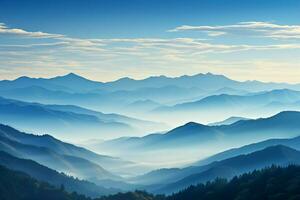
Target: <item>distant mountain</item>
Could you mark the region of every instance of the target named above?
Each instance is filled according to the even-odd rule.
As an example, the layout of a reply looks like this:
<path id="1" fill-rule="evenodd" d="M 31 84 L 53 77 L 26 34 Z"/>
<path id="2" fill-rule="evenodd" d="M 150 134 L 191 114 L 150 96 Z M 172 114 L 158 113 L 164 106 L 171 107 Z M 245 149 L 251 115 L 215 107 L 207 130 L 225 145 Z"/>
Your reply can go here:
<path id="1" fill-rule="evenodd" d="M 72 172 L 71 169 L 78 170 L 73 172 L 78 174 L 82 173 L 86 177 L 91 175 L 95 178 L 102 179 L 100 175 L 102 174 L 104 178 L 110 178 L 119 180 L 119 178 L 111 175 L 111 174 L 100 168 L 103 167 L 112 171 L 113 173 L 122 175 L 135 172 L 136 173 L 140 173 L 143 168 L 135 163 L 127 161 L 114 157 L 97 154 L 84 148 L 63 142 L 49 135 L 44 135 L 40 136 L 36 135 L 28 134 L 21 132 L 8 126 L 0 125 L 0 137 L 1 139 L 0 148 L 4 151 L 16 156 L 32 159 L 48 166 L 52 166 L 59 171 L 64 169 L 66 171 Z M 77 165 L 79 160 L 91 166 L 89 167 Z M 99 173 L 97 178 L 96 171 Z M 93 168 L 96 170 L 92 173 Z M 66 163 L 70 163 L 70 165 L 66 165 Z"/>
<path id="2" fill-rule="evenodd" d="M 0 150 L 0 172 L 2 175 L 0 176 L 2 181 L 0 181 L 2 184 L 4 178 L 9 178 L 4 182 L 7 184 L 11 181 L 16 182 L 18 181 L 17 177 L 10 177 L 4 176 L 3 172 L 8 169 L 1 167 L 4 166 L 12 170 L 23 172 L 40 181 L 46 182 L 51 184 L 59 188 L 63 185 L 68 192 L 76 192 L 80 194 L 83 194 L 94 197 L 98 197 L 104 195 L 113 194 L 119 191 L 116 189 L 107 189 L 103 187 L 99 186 L 87 181 L 77 179 L 58 172 L 49 168 L 39 164 L 31 160 L 23 159 L 18 158 L 11 155 Z M 25 185 L 22 181 L 22 187 L 26 187 L 28 183 L 27 181 Z M 14 191 L 17 192 L 22 192 L 20 191 Z M 13 184 L 9 184 L 10 186 Z"/>
<path id="3" fill-rule="evenodd" d="M 39 86 L 27 86 L 29 87 L 24 87 L 9 89 L 0 89 L 0 96 L 8 98 L 15 99 L 23 101 L 32 101 L 41 103 L 46 104 L 73 104 L 85 107 L 96 109 L 104 110 L 108 108 L 112 109 L 115 107 L 119 109 L 126 109 L 127 105 L 135 102 L 148 100 L 151 101 L 156 102 L 159 104 L 170 103 L 174 104 L 186 100 L 184 99 L 195 98 L 200 95 L 205 95 L 206 93 L 202 90 L 198 88 L 183 88 L 175 86 L 153 87 L 140 88 L 135 90 L 119 90 L 115 91 L 93 90 L 84 91 L 84 92 L 68 90 L 53 90 Z"/>
<path id="4" fill-rule="evenodd" d="M 124 78 L 111 82 L 105 83 L 105 88 L 109 88 L 113 90 L 134 90 L 139 88 L 150 87 L 178 86 L 178 87 L 189 88 L 196 87 L 201 89 L 208 90 L 212 91 L 221 89 L 225 87 L 234 89 L 235 90 L 258 91 L 268 90 L 273 89 L 280 89 L 285 88 L 294 89 L 299 88 L 299 85 L 293 85 L 282 83 L 267 83 L 256 81 L 247 81 L 241 82 L 232 80 L 222 75 L 218 75 L 210 73 L 200 74 L 202 73 L 190 76 L 185 75 L 178 77 L 173 78 L 164 76 L 155 76 L 151 77 L 141 80 L 136 80 L 128 78 Z"/>
<path id="5" fill-rule="evenodd" d="M 34 85 L 34 86 L 23 87 L 11 89 L 0 89 L 0 96 L 7 98 L 30 102 L 36 102 L 44 104 L 62 104 L 64 105 L 68 104 L 80 106 L 112 112 L 110 109 L 114 106 L 116 106 L 119 108 L 127 103 L 122 100 L 109 95 L 110 93 L 103 91 L 99 92 L 98 90 L 94 92 L 95 91 L 89 92 L 77 92 L 79 91 L 74 92 L 71 90 L 65 89 L 67 90 L 55 90 Z M 109 109 L 105 110 L 107 106 Z"/>
<path id="6" fill-rule="evenodd" d="M 23 102 L 9 99 L 0 98 L 0 120 L 1 122 L 18 128 L 19 129 L 42 133 L 51 133 L 60 138 L 70 138 L 70 134 L 72 133 L 72 139 L 76 140 L 81 137 L 82 130 L 86 130 L 86 139 L 91 138 L 113 138 L 109 135 L 124 133 L 123 134 L 136 132 L 136 130 L 128 124 L 112 120 L 113 118 L 117 118 L 133 122 L 135 120 L 126 117 L 115 115 L 104 115 L 104 114 L 82 109 L 77 107 L 72 107 L 75 112 L 72 112 L 72 109 L 66 110 L 69 108 L 62 106 L 50 106 L 39 104 Z M 136 122 L 145 123 L 145 122 L 136 120 Z M 102 119 L 98 119 L 100 115 Z"/>
<path id="7" fill-rule="evenodd" d="M 140 80 L 136 80 L 129 78 L 122 78 L 118 80 L 104 83 L 95 81 L 92 81 L 73 73 L 48 79 L 44 78 L 37 78 L 21 77 L 15 80 L 9 81 L 5 80 L 0 82 L 0 95 L 10 98 L 14 98 L 14 96 L 19 96 L 18 100 L 25 100 L 26 95 L 17 94 L 15 89 L 27 90 L 34 94 L 41 100 L 45 100 L 47 93 L 59 92 L 61 96 L 67 96 L 73 93 L 86 93 L 95 97 L 99 95 L 104 99 L 102 94 L 108 94 L 110 101 L 114 100 L 115 97 L 120 100 L 126 100 L 129 104 L 128 100 L 135 101 L 149 99 L 160 103 L 171 102 L 175 103 L 177 101 L 192 98 L 199 96 L 215 94 L 230 94 L 241 95 L 247 92 L 253 92 L 286 88 L 291 89 L 300 89 L 300 85 L 294 85 L 282 83 L 266 83 L 255 81 L 249 81 L 241 82 L 232 80 L 222 75 L 218 75 L 209 73 L 205 74 L 198 74 L 190 76 L 185 75 L 178 77 L 155 76 Z M 60 92 L 67 92 L 68 94 L 64 94 Z M 52 103 L 62 103 L 60 102 L 49 102 Z M 50 92 L 44 90 L 50 90 Z M 44 91 L 41 90 L 42 87 Z"/>
<path id="8" fill-rule="evenodd" d="M 250 136 L 253 138 L 258 140 L 264 138 L 285 137 L 291 137 L 299 135 L 300 127 L 299 121 L 300 119 L 300 112 L 292 111 L 285 111 L 268 118 L 263 118 L 251 120 L 241 120 L 229 125 L 213 126 L 208 126 L 193 122 L 188 123 L 182 126 L 175 128 L 164 134 L 153 134 L 142 137 L 122 138 L 104 142 L 102 145 L 116 145 L 121 149 L 123 144 L 127 148 L 136 148 L 140 147 L 145 148 L 163 147 L 168 148 L 177 148 L 181 146 L 189 146 L 195 144 L 203 144 L 209 142 L 207 141 L 213 142 L 217 140 L 221 140 L 225 143 L 227 139 L 231 140 L 236 137 L 242 138 Z"/>
<path id="9" fill-rule="evenodd" d="M 52 78 L 47 79 L 45 78 L 39 78 L 21 77 L 11 81 L 5 80 L 0 82 L 0 86 L 1 90 L 15 89 L 20 88 L 36 86 L 51 90 L 57 90 L 71 92 L 83 92 L 95 89 L 98 89 L 103 84 L 100 82 L 92 81 L 84 78 L 73 73 L 70 73 L 64 76 L 59 76 Z"/>
<path id="10" fill-rule="evenodd" d="M 95 116 L 100 120 L 103 122 L 108 123 L 119 123 L 126 124 L 133 128 L 137 131 L 142 132 L 150 132 L 154 130 L 165 129 L 163 128 L 168 127 L 165 124 L 161 123 L 143 120 L 137 119 L 138 118 L 126 117 L 128 116 L 113 113 L 105 114 L 101 112 L 88 109 L 77 106 L 71 105 L 44 105 L 44 106 L 53 110 L 56 110 L 65 112 L 69 112 L 87 115 Z"/>
<path id="11" fill-rule="evenodd" d="M 107 141 L 91 145 L 91 149 L 99 151 L 105 151 L 114 155 L 122 157 L 131 156 L 131 160 L 137 160 L 142 158 L 144 162 L 150 162 L 157 157 L 162 158 L 165 166 L 174 167 L 173 163 L 177 163 L 177 165 L 185 165 L 189 163 L 193 160 L 199 160 L 230 148 L 237 146 L 245 145 L 264 140 L 274 138 L 286 138 L 299 136 L 300 130 L 300 126 L 299 122 L 300 118 L 300 112 L 286 111 L 271 117 L 252 120 L 242 120 L 229 125 L 213 126 L 209 126 L 191 122 L 167 132 L 159 134 L 152 134 L 142 137 L 125 137 Z M 142 155 L 151 155 L 151 159 L 146 160 L 145 156 Z"/>
<path id="12" fill-rule="evenodd" d="M 127 89 L 115 91 L 110 93 L 109 96 L 114 97 L 118 99 L 123 99 L 123 101 L 131 102 L 132 103 L 137 101 L 150 100 L 154 102 L 156 102 L 160 104 L 173 104 L 177 102 L 183 101 L 186 99 L 196 97 L 200 95 L 205 95 L 206 91 L 197 87 L 194 87 L 188 88 L 185 86 L 164 85 L 162 86 L 144 87 L 138 88 L 134 90 L 129 90 Z"/>
<path id="13" fill-rule="evenodd" d="M 211 91 L 211 95 L 229 94 L 230 95 L 245 95 L 249 93 L 248 91 L 244 90 L 240 90 L 228 87 L 223 87 L 223 88 L 216 90 L 212 92 Z"/>
<path id="14" fill-rule="evenodd" d="M 122 151 L 125 149 L 131 150 L 134 149 L 138 149 L 142 151 L 146 150 L 150 150 L 154 148 L 157 149 L 166 149 L 183 147 L 189 144 L 189 146 L 201 143 L 205 143 L 209 141 L 213 141 L 217 137 L 219 133 L 215 130 L 209 126 L 204 125 L 191 122 L 184 125 L 171 130 L 163 134 L 157 133 L 159 134 L 152 134 L 142 137 L 124 137 L 116 139 L 106 141 L 99 144 L 93 144 L 94 148 L 97 149 L 97 145 L 100 152 L 102 148 L 103 149 L 110 149 L 114 146 L 118 146 L 117 150 Z"/>
<path id="15" fill-rule="evenodd" d="M 121 178 L 110 173 L 97 164 L 90 161 L 85 158 L 80 157 L 73 155 L 66 155 L 61 152 L 52 150 L 49 148 L 21 143 L 14 140 L 9 139 L 9 138 L 2 134 L 0 136 L 0 149 L 13 155 L 22 158 L 31 159 L 36 161 L 44 165 L 56 170 L 73 176 L 87 179 L 92 177 L 96 177 L 99 179 L 113 179 L 120 180 Z"/>
<path id="16" fill-rule="evenodd" d="M 228 125 L 232 124 L 241 120 L 249 120 L 248 118 L 240 117 L 231 117 L 222 121 L 208 124 L 210 126 L 217 126 L 224 125 Z"/>
<path id="17" fill-rule="evenodd" d="M 231 178 L 242 173 L 249 172 L 255 169 L 259 169 L 276 164 L 274 165 L 286 166 L 290 164 L 300 164 L 300 152 L 291 148 L 284 146 L 278 145 L 280 146 L 274 146 L 258 151 L 246 155 L 242 155 L 217 162 L 209 164 L 209 167 L 203 166 L 209 168 L 206 170 L 201 170 L 200 168 L 200 173 L 196 173 L 188 176 L 176 182 L 167 185 L 162 187 L 155 192 L 160 193 L 167 193 L 169 194 L 181 190 L 190 186 L 191 185 L 195 185 L 200 183 L 204 183 L 210 180 L 213 180 L 218 177 L 221 178 Z"/>
<path id="18" fill-rule="evenodd" d="M 11 81 L 5 80 L 0 82 L 0 87 L 2 90 L 27 87 L 32 86 L 39 86 L 44 88 L 53 90 L 74 91 L 80 92 L 84 91 L 101 90 L 107 91 L 130 90 L 134 90 L 142 88 L 157 88 L 169 86 L 175 86 L 185 88 L 191 88 L 195 87 L 206 90 L 222 90 L 223 88 L 232 90 L 261 91 L 265 90 L 286 88 L 293 89 L 299 88 L 299 85 L 295 84 L 277 83 L 267 83 L 256 81 L 247 81 L 241 82 L 232 80 L 225 76 L 210 73 L 202 74 L 202 73 L 190 76 L 186 75 L 178 77 L 154 76 L 139 80 L 132 79 L 127 77 L 119 79 L 118 80 L 104 83 L 102 82 L 92 81 L 73 73 L 70 73 L 63 76 L 59 76 L 51 78 L 39 78 L 21 77 Z"/>
<path id="19" fill-rule="evenodd" d="M 151 100 L 139 100 L 134 102 L 133 102 L 125 106 L 126 107 L 125 109 L 129 111 L 132 110 L 135 112 L 148 112 L 158 107 L 162 106 L 161 104 Z"/>
<path id="20" fill-rule="evenodd" d="M 48 79 L 44 79 L 44 81 L 52 83 L 52 84 L 66 86 L 72 90 L 75 91 L 79 92 L 83 92 L 92 90 L 99 89 L 103 83 L 95 81 L 90 80 L 78 75 L 73 73 L 69 73 L 69 74 L 63 76 L 59 76 L 52 78 Z"/>
<path id="21" fill-rule="evenodd" d="M 268 109 L 266 106 L 273 102 L 277 102 L 285 104 L 291 104 L 300 101 L 300 92 L 292 90 L 284 89 L 279 90 L 274 90 L 265 92 L 255 93 L 251 93 L 244 95 L 233 95 L 225 94 L 209 96 L 196 101 L 188 102 L 171 106 L 165 106 L 159 107 L 153 110 L 153 114 L 165 117 L 168 123 L 175 121 L 181 123 L 185 123 L 189 121 L 197 119 L 197 121 L 204 123 L 211 123 L 217 121 L 221 121 L 232 116 L 242 116 L 248 118 L 252 118 L 265 117 L 273 115 L 279 112 L 287 110 L 288 107 L 278 107 L 278 109 Z M 172 117 L 173 115 L 175 116 L 179 115 L 183 117 L 177 118 Z M 169 121 L 167 116 L 169 116 Z M 170 117 L 170 113 L 172 114 Z"/>
<path id="22" fill-rule="evenodd" d="M 298 150 L 300 150 L 300 136 L 298 136 L 298 137 L 286 139 L 271 139 L 260 142 L 247 145 L 237 148 L 230 149 L 225 151 L 206 158 L 193 163 L 191 164 L 197 166 L 209 164 L 209 163 L 217 161 L 244 154 L 248 154 L 257 151 L 261 150 L 270 146 L 281 145 L 282 145 Z"/>
<path id="23" fill-rule="evenodd" d="M 296 85 L 281 83 L 266 83 L 255 81 L 249 81 L 241 82 L 230 79 L 222 75 L 218 75 L 209 73 L 190 76 L 171 77 L 161 76 L 150 77 L 142 80 L 136 80 L 128 78 L 122 78 L 118 80 L 104 83 L 92 81 L 72 73 L 67 75 L 47 79 L 43 78 L 37 79 L 25 77 L 10 81 L 0 81 L 0 96 L 7 98 L 40 103 L 47 104 L 75 105 L 107 113 L 119 113 L 130 116 L 137 116 L 138 118 L 161 122 L 171 126 L 175 126 L 195 120 L 205 124 L 226 119 L 232 116 L 243 116 L 249 118 L 265 117 L 273 115 L 277 112 L 287 110 L 283 108 L 275 111 L 264 106 L 278 100 L 281 103 L 293 103 L 285 101 L 292 97 L 290 100 L 296 99 L 291 93 L 295 90 L 300 89 L 300 84 Z M 160 129 L 156 127 L 145 131 L 152 132 L 162 131 L 165 127 Z M 283 90 L 288 89 L 287 95 L 282 91 L 276 95 L 276 91 L 270 92 L 263 92 L 273 90 Z M 149 105 L 150 101 L 160 104 L 158 108 L 155 104 Z M 176 114 L 170 115 L 170 112 L 175 112 Z"/>
<path id="24" fill-rule="evenodd" d="M 251 95 L 239 96 L 241 95 L 231 95 L 225 94 L 209 96 L 198 101 L 185 103 L 176 105 L 172 107 L 167 107 L 158 109 L 158 111 L 176 111 L 193 110 L 198 109 L 198 111 L 204 110 L 215 109 L 229 110 L 232 109 L 245 109 L 250 106 L 251 107 L 255 106 L 256 107 L 268 104 L 275 101 L 285 103 L 290 103 L 295 102 L 300 100 L 300 92 L 286 89 L 280 90 L 274 90 L 257 94 Z"/>
<path id="25" fill-rule="evenodd" d="M 276 112 L 284 110 L 289 110 L 300 111 L 300 101 L 298 101 L 290 103 L 284 103 L 276 101 L 274 101 L 270 103 L 266 105 L 265 105 L 259 109 L 259 113 L 261 110 L 269 113 L 272 112 Z"/>
<path id="26" fill-rule="evenodd" d="M 151 77 L 141 80 L 136 80 L 128 78 L 123 78 L 112 82 L 108 82 L 106 83 L 106 87 L 108 87 L 114 90 L 133 90 L 141 88 L 150 87 L 156 87 L 175 86 L 187 88 L 200 86 L 200 87 L 204 84 L 211 85 L 210 87 L 218 88 L 221 85 L 227 85 L 230 83 L 235 82 L 221 75 L 214 75 L 210 73 L 206 73 L 208 74 L 199 74 L 192 76 L 188 76 L 186 75 L 178 77 L 173 78 L 164 76 L 155 76 Z"/>

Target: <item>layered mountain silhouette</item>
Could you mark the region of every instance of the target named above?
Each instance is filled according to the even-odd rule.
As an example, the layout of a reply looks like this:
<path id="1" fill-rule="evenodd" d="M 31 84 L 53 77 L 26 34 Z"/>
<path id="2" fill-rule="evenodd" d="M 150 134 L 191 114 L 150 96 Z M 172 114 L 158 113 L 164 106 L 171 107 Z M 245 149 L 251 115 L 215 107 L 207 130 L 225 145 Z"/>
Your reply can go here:
<path id="1" fill-rule="evenodd" d="M 268 118 L 262 118 L 254 120 L 241 120 L 229 125 L 213 126 L 209 126 L 191 122 L 176 128 L 164 134 L 153 134 L 142 137 L 122 138 L 107 141 L 99 145 L 99 148 L 107 148 L 111 146 L 118 146 L 118 148 L 122 149 L 122 147 L 129 149 L 131 148 L 140 150 L 141 151 L 149 149 L 157 148 L 161 149 L 165 148 L 170 149 L 176 149 L 182 147 L 189 147 L 195 145 L 196 147 L 200 147 L 206 144 L 212 145 L 219 142 L 225 143 L 227 142 L 231 143 L 235 140 L 239 140 L 247 138 L 251 140 L 257 141 L 270 138 L 279 137 L 283 138 L 296 136 L 299 135 L 300 130 L 300 126 L 299 122 L 300 118 L 300 112 L 292 111 L 285 111 Z"/>
<path id="2" fill-rule="evenodd" d="M 249 120 L 248 118 L 240 117 L 231 117 L 229 118 L 228 118 L 222 121 L 218 122 L 216 122 L 208 124 L 210 126 L 217 126 L 224 125 L 228 125 L 232 124 L 241 120 Z"/>
<path id="3" fill-rule="evenodd" d="M 66 75 L 52 78 L 39 78 L 21 77 L 15 80 L 0 82 L 0 123 L 8 125 L 0 125 L 0 164 L 10 169 L 24 172 L 40 181 L 46 181 L 58 187 L 63 184 L 69 192 L 75 191 L 92 196 L 115 193 L 120 189 L 127 190 L 141 189 L 158 194 L 162 193 L 167 194 L 177 192 L 190 186 L 219 178 L 229 178 L 274 164 L 284 166 L 291 164 L 300 164 L 299 140 L 300 126 L 300 97 L 300 84 L 268 83 L 256 81 L 235 81 L 224 76 L 210 73 L 176 77 L 159 76 L 138 80 L 125 77 L 115 81 L 105 83 L 90 80 L 75 74 L 71 73 Z M 60 140 L 60 139 L 84 142 L 98 154 L 86 149 Z M 165 123 L 177 127 L 170 130 Z M 30 132 L 41 135 L 28 134 L 24 132 Z"/>
<path id="4" fill-rule="evenodd" d="M 276 111 L 283 111 L 290 107 L 287 105 L 294 104 L 300 101 L 300 92 L 292 90 L 284 89 L 279 90 L 275 90 L 257 93 L 250 93 L 246 95 L 234 95 L 226 94 L 214 95 L 206 97 L 196 101 L 190 102 L 186 102 L 172 106 L 158 107 L 152 111 L 158 114 L 171 113 L 175 112 L 185 114 L 193 114 L 202 118 L 209 117 L 217 116 L 228 117 L 239 115 L 246 116 L 257 116 L 260 114 L 266 115 L 267 114 L 275 114 Z M 274 110 L 266 108 L 276 102 L 283 105 Z"/>
<path id="5" fill-rule="evenodd" d="M 45 78 L 32 78 L 24 76 L 11 81 L 5 80 L 0 82 L 1 88 L 1 90 L 13 89 L 29 87 L 34 86 L 38 86 L 46 89 L 53 90 L 79 92 L 90 91 L 88 90 L 98 89 L 101 84 L 101 82 L 92 81 L 82 77 L 73 73 L 70 73 L 64 76 L 59 76 L 52 78 L 47 79 Z"/>
<path id="6" fill-rule="evenodd" d="M 106 170 L 104 168 L 108 169 L 117 174 L 126 174 L 132 172 L 140 173 L 138 164 L 117 158 L 104 155 L 100 155 L 81 147 L 76 146 L 68 143 L 63 142 L 49 135 L 43 135 L 41 136 L 24 133 L 5 125 L 0 125 L 0 149 L 13 155 L 22 158 L 31 159 L 58 171 L 60 171 L 79 177 L 87 179 L 90 178 L 96 178 L 100 180 L 108 179 L 121 181 L 121 177 L 117 176 Z"/>
<path id="7" fill-rule="evenodd" d="M 139 132 L 143 127 L 143 130 L 151 130 L 153 127 L 161 125 L 163 127 L 165 125 L 148 121 L 140 120 L 116 114 L 106 114 L 83 108 L 77 106 L 65 105 L 47 105 L 34 103 L 30 103 L 14 100 L 2 98 L 0 96 L 0 122 L 25 130 L 33 132 L 46 133 L 51 133 L 61 138 L 70 138 L 71 133 L 74 140 L 82 134 L 82 130 L 86 130 L 85 139 L 98 138 L 100 137 L 105 138 L 112 138 L 114 134 L 118 135 L 127 134 L 134 134 Z"/>
<path id="8" fill-rule="evenodd" d="M 261 150 L 248 154 L 240 155 L 201 166 L 197 167 L 190 167 L 179 169 L 165 169 L 154 171 L 140 177 L 136 178 L 136 182 L 147 184 L 154 184 L 151 186 L 147 186 L 147 190 L 157 193 L 165 193 L 169 194 L 181 190 L 190 186 L 220 178 L 231 178 L 240 174 L 273 165 L 286 166 L 290 164 L 300 164 L 300 152 L 292 148 L 281 145 L 271 146 Z"/>
<path id="9" fill-rule="evenodd" d="M 185 102 L 192 100 L 198 100 L 201 98 L 213 95 L 229 94 L 232 95 L 244 95 L 250 92 L 255 92 L 268 90 L 288 88 L 289 89 L 300 89 L 299 85 L 286 84 L 280 83 L 266 83 L 255 81 L 249 81 L 241 82 L 232 80 L 222 75 L 216 75 L 211 73 L 188 76 L 187 75 L 173 78 L 164 76 L 151 77 L 141 80 L 136 80 L 128 78 L 122 78 L 118 80 L 106 83 L 89 80 L 73 73 L 64 76 L 60 76 L 48 79 L 44 78 L 37 78 L 21 77 L 15 80 L 9 81 L 8 80 L 0 81 L 0 96 L 26 101 L 32 101 L 50 104 L 74 104 L 88 107 L 98 108 L 103 110 L 107 108 L 112 109 L 116 107 L 119 109 L 126 107 L 126 105 L 137 101 L 151 100 L 163 104 Z"/>
<path id="10" fill-rule="evenodd" d="M 76 192 L 80 194 L 83 194 L 94 197 L 100 197 L 98 196 L 113 194 L 120 191 L 116 189 L 108 189 L 87 181 L 77 179 L 58 172 L 40 164 L 34 161 L 26 159 L 21 159 L 13 156 L 5 152 L 0 151 L 0 165 L 12 170 L 23 172 L 40 181 L 50 183 L 58 188 L 63 185 L 67 192 Z M 17 181 L 15 178 L 11 181 Z"/>
<path id="11" fill-rule="evenodd" d="M 253 152 L 258 151 L 270 146 L 282 145 L 298 150 L 300 150 L 300 138 L 299 136 L 297 137 L 291 138 L 285 139 L 287 138 L 281 139 L 271 139 L 259 142 L 258 143 L 254 143 L 237 148 L 233 148 L 214 155 L 196 162 L 192 163 L 192 165 L 198 165 L 198 166 L 207 164 L 213 162 L 225 159 L 243 154 L 248 154 Z"/>

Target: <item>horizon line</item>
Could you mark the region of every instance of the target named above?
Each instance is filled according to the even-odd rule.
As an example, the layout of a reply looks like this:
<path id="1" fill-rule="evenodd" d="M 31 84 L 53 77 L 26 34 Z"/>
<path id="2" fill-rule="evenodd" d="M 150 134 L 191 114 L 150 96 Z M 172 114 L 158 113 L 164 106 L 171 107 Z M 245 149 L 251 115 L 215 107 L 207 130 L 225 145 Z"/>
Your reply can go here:
<path id="1" fill-rule="evenodd" d="M 142 81 L 151 78 L 155 78 L 162 77 L 172 79 L 180 78 L 185 77 L 193 77 L 203 75 L 223 76 L 225 78 L 229 79 L 233 81 L 242 82 L 259 82 L 269 84 L 273 84 L 271 83 L 278 84 L 284 84 L 295 85 L 300 84 L 300 82 L 295 83 L 285 82 L 264 81 L 263 81 L 255 79 L 237 80 L 226 75 L 220 73 L 205 72 L 201 72 L 194 74 L 191 75 L 185 74 L 175 76 L 163 75 L 165 74 L 157 75 L 151 75 L 144 78 L 139 79 L 128 76 L 125 76 L 110 80 L 111 81 L 104 81 L 92 79 L 80 74 L 81 73 L 75 73 L 70 71 L 70 72 L 57 75 L 42 77 L 43 76 L 38 77 L 30 76 L 23 75 L 25 76 L 17 76 L 16 78 L 8 79 L 1 79 L 0 81 L 14 81 L 22 78 L 39 79 L 50 79 L 62 77 L 66 77 L 72 75 L 83 78 L 90 81 L 101 83 L 109 83 L 118 81 L 124 79 L 128 79 L 136 81 Z"/>

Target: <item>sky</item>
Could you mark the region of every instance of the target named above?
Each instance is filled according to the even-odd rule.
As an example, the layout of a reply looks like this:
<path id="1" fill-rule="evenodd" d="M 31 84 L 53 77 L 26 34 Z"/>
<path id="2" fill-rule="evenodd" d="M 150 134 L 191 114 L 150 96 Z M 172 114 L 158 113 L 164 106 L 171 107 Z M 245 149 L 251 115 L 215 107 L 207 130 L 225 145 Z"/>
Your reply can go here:
<path id="1" fill-rule="evenodd" d="M 50 77 L 73 72 L 94 80 L 105 81 L 113 80 L 123 77 L 130 77 L 138 79 L 156 75 L 179 76 L 185 74 L 189 75 L 208 72 L 225 75 L 236 80 L 254 80 L 296 83 L 300 82 L 300 0 L 187 0 L 183 1 L 175 0 L 29 0 L 0 0 L 0 79 L 13 79 L 20 76 L 43 77 Z"/>

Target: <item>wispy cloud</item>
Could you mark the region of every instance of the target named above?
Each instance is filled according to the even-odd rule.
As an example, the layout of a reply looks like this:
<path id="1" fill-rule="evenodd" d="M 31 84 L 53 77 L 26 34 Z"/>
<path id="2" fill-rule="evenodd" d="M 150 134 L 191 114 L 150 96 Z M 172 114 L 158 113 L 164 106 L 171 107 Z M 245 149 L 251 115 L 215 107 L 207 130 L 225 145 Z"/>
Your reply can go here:
<path id="1" fill-rule="evenodd" d="M 239 72 L 238 76 L 242 77 L 242 73 L 249 77 L 250 72 L 257 66 L 269 66 L 266 70 L 273 71 L 271 70 L 279 71 L 279 64 L 280 59 L 292 58 L 284 63 L 285 69 L 288 69 L 288 65 L 294 66 L 290 71 L 284 74 L 293 74 L 299 62 L 291 54 L 296 54 L 300 52 L 300 43 L 294 40 L 279 40 L 273 43 L 258 43 L 247 44 L 245 40 L 240 40 L 234 43 L 223 42 L 215 37 L 226 34 L 248 34 L 257 33 L 264 37 L 281 38 L 297 38 L 297 31 L 299 27 L 287 25 L 278 25 L 265 22 L 242 22 L 234 25 L 220 26 L 184 26 L 178 27 L 171 31 L 201 31 L 213 37 L 209 39 L 185 37 L 171 38 L 112 38 L 108 39 L 98 38 L 79 38 L 58 34 L 39 32 L 33 32 L 21 29 L 8 28 L 4 24 L 0 24 L 0 35 L 4 40 L 0 40 L 0 69 L 6 69 L 6 73 L 15 73 L 20 75 L 31 69 L 37 73 L 43 74 L 46 68 L 50 73 L 72 71 L 82 73 L 80 74 L 89 73 L 90 77 L 97 78 L 97 73 L 107 75 L 101 79 L 108 80 L 129 74 L 136 77 L 143 77 L 148 75 L 159 74 L 179 75 L 185 73 L 195 73 L 209 71 L 217 73 L 221 73 L 234 74 Z M 13 42 L 9 42 L 12 40 L 5 40 L 8 34 L 19 38 Z M 269 58 L 274 55 L 277 55 L 268 62 L 258 62 L 265 57 Z M 267 76 L 267 71 L 264 76 L 266 81 L 272 79 Z M 263 67 L 258 69 L 260 74 L 264 72 Z M 241 62 L 240 59 L 247 60 L 247 63 Z M 255 62 L 250 60 L 257 58 Z M 300 72 L 295 74 L 300 76 Z"/>
<path id="2" fill-rule="evenodd" d="M 254 21 L 252 22 L 242 22 L 235 24 L 230 25 L 214 26 L 193 26 L 185 25 L 177 27 L 167 31 L 169 32 L 192 31 L 197 31 L 206 33 L 210 36 L 218 36 L 228 34 L 234 34 L 257 35 L 273 38 L 280 39 L 300 39 L 300 25 L 281 25 L 268 22 L 264 22 Z"/>
<path id="3" fill-rule="evenodd" d="M 63 35 L 57 34 L 47 33 L 39 31 L 34 32 L 28 31 L 22 29 L 16 28 L 11 28 L 7 27 L 4 23 L 0 23 L 0 34 L 6 34 L 22 36 L 26 37 L 39 38 L 56 38 L 63 37 Z"/>

